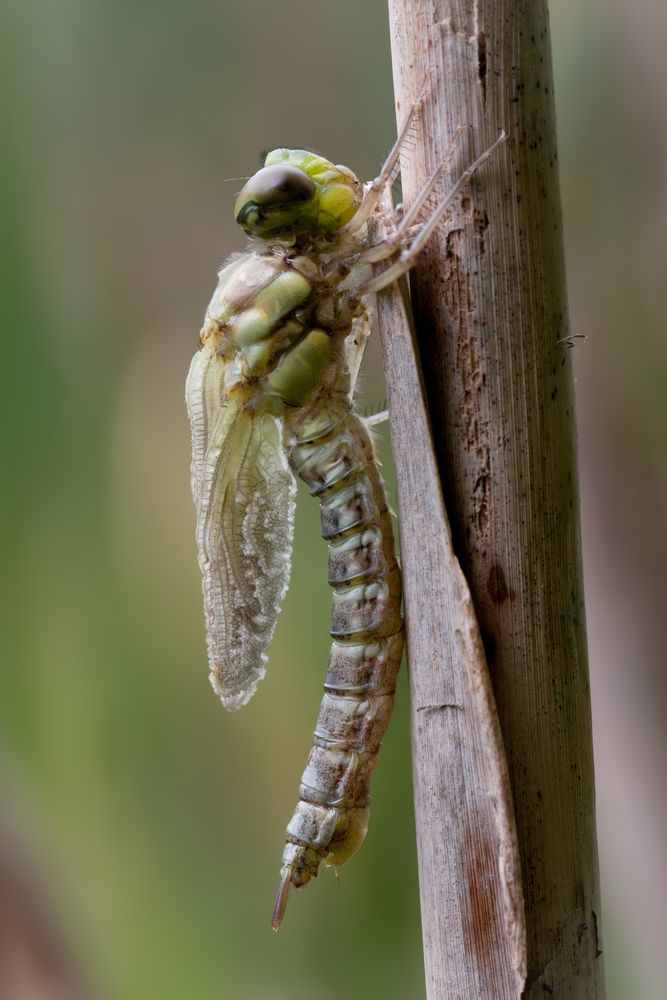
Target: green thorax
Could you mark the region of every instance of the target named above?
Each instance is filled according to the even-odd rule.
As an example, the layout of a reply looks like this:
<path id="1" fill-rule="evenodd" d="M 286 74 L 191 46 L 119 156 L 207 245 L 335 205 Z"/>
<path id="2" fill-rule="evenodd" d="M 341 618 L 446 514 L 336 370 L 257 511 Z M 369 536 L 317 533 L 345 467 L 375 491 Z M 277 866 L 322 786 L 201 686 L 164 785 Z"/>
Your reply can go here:
<path id="1" fill-rule="evenodd" d="M 252 407 L 282 413 L 285 406 L 303 406 L 321 386 L 339 349 L 334 330 L 323 326 L 317 318 L 319 299 L 314 292 L 312 279 L 318 268 L 310 258 L 281 254 L 251 252 L 233 261 L 221 271 L 219 283 L 207 311 L 207 319 L 201 334 L 202 343 L 219 358 L 225 369 L 225 390 L 228 394 L 240 392 Z"/>

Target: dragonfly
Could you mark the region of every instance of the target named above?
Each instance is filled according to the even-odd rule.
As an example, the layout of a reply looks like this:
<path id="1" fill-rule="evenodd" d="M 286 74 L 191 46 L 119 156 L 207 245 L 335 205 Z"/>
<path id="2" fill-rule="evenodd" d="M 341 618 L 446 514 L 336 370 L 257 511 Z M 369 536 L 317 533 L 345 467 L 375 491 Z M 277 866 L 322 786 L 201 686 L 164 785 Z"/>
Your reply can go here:
<path id="1" fill-rule="evenodd" d="M 234 711 L 248 702 L 265 673 L 268 650 L 289 580 L 297 475 L 320 504 L 322 534 L 328 546 L 328 579 L 333 591 L 330 655 L 313 742 L 300 783 L 299 801 L 287 828 L 272 926 L 277 930 L 283 918 L 290 888 L 308 884 L 323 866 L 339 867 L 355 854 L 365 838 L 369 818 L 370 778 L 393 708 L 396 678 L 404 645 L 401 580 L 387 498 L 368 427 L 354 405 L 355 384 L 370 326 L 372 297 L 408 272 L 457 191 L 493 150 L 495 143 L 473 163 L 443 197 L 437 192 L 449 155 L 419 192 L 409 210 L 397 212 L 388 233 L 377 240 L 372 224 L 382 196 L 398 176 L 400 155 L 413 134 L 425 99 L 419 96 L 377 178 L 363 186 L 351 170 L 308 150 L 280 148 L 269 152 L 262 168 L 249 179 L 235 200 L 235 218 L 249 238 L 248 247 L 222 267 L 185 385 L 192 440 L 191 486 L 196 512 L 196 542 L 201 569 L 210 681 L 223 706 Z"/>

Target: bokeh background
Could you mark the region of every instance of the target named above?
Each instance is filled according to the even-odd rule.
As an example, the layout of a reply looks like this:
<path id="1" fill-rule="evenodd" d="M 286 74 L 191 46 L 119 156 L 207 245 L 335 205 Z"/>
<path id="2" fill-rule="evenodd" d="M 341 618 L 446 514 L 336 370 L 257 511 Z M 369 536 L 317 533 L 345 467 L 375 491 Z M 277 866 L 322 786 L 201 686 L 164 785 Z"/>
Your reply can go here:
<path id="1" fill-rule="evenodd" d="M 364 851 L 336 880 L 330 872 L 292 900 L 279 936 L 267 929 L 283 839 L 313 726 L 328 648 L 329 597 L 317 506 L 300 493 L 292 586 L 279 621 L 268 674 L 255 700 L 240 714 L 225 714 L 208 688 L 188 477 L 189 452 L 182 386 L 218 264 L 242 242 L 230 215 L 234 195 L 266 147 L 305 144 L 352 166 L 362 178 L 374 175 L 395 135 L 385 0 L 325 3 L 198 0 L 6 0 L 2 33 L 2 358 L 2 564 L 0 710 L 0 970 L 3 1000 L 56 1000 L 57 984 L 80 980 L 84 997 L 159 1000 L 332 1000 L 341 996 L 404 1000 L 423 996 L 405 674 L 374 785 L 373 819 Z M 667 9 L 659 0 L 557 0 L 552 20 L 566 242 L 577 385 L 583 520 L 609 1000 L 664 997 L 666 750 L 665 732 L 666 396 L 665 294 Z M 365 387 L 370 404 L 383 392 L 376 358 Z"/>

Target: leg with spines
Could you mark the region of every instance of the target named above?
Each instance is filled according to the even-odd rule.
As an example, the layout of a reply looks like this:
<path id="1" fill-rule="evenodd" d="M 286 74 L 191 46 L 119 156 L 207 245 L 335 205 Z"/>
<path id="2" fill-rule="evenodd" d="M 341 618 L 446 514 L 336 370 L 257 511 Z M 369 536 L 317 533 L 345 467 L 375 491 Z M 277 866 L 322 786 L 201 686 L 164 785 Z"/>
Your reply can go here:
<path id="1" fill-rule="evenodd" d="M 506 134 L 503 130 L 498 138 L 466 169 L 437 205 L 435 209 L 425 223 L 419 227 L 415 238 L 405 246 L 406 238 L 411 235 L 410 231 L 414 225 L 414 215 L 411 209 L 397 228 L 392 237 L 370 248 L 362 254 L 361 260 L 365 263 L 376 263 L 389 258 L 401 249 L 398 259 L 386 269 L 373 277 L 361 287 L 360 294 L 373 294 L 389 286 L 410 270 L 445 211 L 459 191 L 470 179 L 479 168 L 507 138 Z M 435 185 L 443 169 L 441 164 L 427 182 L 418 196 L 419 208 L 424 204 L 428 195 Z M 410 220 L 406 226 L 406 218 Z"/>
<path id="2" fill-rule="evenodd" d="M 366 185 L 362 201 L 354 216 L 342 230 L 342 235 L 350 235 L 359 231 L 369 219 L 374 211 L 385 188 L 393 184 L 400 170 L 399 159 L 401 153 L 411 141 L 417 118 L 423 107 L 430 83 L 430 74 L 427 75 L 419 95 L 412 105 L 395 143 L 388 155 L 378 176 Z"/>

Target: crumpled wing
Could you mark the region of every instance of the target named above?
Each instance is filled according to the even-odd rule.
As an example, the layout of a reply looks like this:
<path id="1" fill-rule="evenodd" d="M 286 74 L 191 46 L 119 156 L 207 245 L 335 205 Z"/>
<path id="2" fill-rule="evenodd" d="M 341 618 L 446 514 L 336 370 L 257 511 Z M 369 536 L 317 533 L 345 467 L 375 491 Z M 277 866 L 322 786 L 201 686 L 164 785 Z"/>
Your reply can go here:
<path id="1" fill-rule="evenodd" d="M 273 415 L 250 413 L 235 402 L 225 400 L 222 385 L 224 365 L 211 349 L 204 348 L 193 359 L 186 385 L 186 399 L 192 435 L 192 490 L 197 516 L 196 539 L 203 580 L 203 594 L 211 684 L 227 709 L 238 709 L 250 699 L 263 675 L 281 601 L 288 587 L 292 544 L 295 483 L 282 445 L 282 422 Z"/>
<path id="2" fill-rule="evenodd" d="M 345 355 L 350 377 L 350 400 L 354 399 L 359 374 L 367 342 L 372 332 L 374 324 L 374 306 L 370 301 L 365 301 L 363 311 L 355 318 L 350 332 L 345 339 Z"/>

